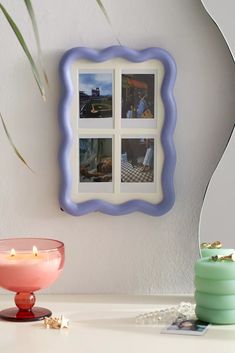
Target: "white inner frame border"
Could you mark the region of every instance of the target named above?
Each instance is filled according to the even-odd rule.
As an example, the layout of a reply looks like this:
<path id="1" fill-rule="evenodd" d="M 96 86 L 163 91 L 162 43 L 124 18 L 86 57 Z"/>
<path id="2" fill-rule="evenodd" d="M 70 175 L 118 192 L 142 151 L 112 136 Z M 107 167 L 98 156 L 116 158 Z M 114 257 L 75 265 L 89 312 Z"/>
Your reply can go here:
<path id="1" fill-rule="evenodd" d="M 71 115 L 71 125 L 73 132 L 73 139 L 70 157 L 72 181 L 71 199 L 76 203 L 94 199 L 101 199 L 116 204 L 128 201 L 132 199 L 138 199 L 147 201 L 156 204 L 162 201 L 163 197 L 161 178 L 164 160 L 164 154 L 160 139 L 164 121 L 164 107 L 160 93 L 164 75 L 164 68 L 162 63 L 158 60 L 151 60 L 138 63 L 131 62 L 122 58 L 115 58 L 108 61 L 99 63 L 86 60 L 78 60 L 71 65 L 71 78 L 73 86 L 74 94 L 72 99 L 70 111 Z M 79 128 L 79 97 L 78 76 L 79 70 L 88 72 L 103 71 L 113 71 L 113 124 L 112 128 Z M 122 121 L 127 119 L 121 119 L 121 81 L 122 73 L 155 73 L 155 104 L 154 111 L 157 123 L 155 127 L 139 127 L 135 128 L 129 127 L 122 127 Z M 112 167 L 112 183 L 102 183 L 103 184 L 112 184 L 112 190 L 105 192 L 98 192 L 92 189 L 92 185 L 90 192 L 79 192 L 78 186 L 79 176 L 79 137 L 102 137 L 113 138 L 112 149 L 112 156 L 113 160 Z M 122 183 L 123 184 L 138 184 L 139 188 L 139 192 L 129 191 L 121 191 L 121 137 L 131 137 L 140 138 L 149 137 L 154 138 L 154 183 Z M 145 189 L 146 184 L 152 184 L 148 192 Z M 93 183 L 83 183 L 91 185 Z M 133 119 L 134 122 L 139 119 Z M 94 183 L 100 185 L 101 183 Z"/>

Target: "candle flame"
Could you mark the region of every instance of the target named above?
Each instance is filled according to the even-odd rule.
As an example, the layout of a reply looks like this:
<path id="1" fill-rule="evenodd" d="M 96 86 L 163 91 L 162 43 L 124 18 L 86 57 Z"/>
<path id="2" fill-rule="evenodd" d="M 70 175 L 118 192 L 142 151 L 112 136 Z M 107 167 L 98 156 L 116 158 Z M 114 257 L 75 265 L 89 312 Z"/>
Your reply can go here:
<path id="1" fill-rule="evenodd" d="M 38 254 L 38 250 L 36 246 L 33 246 L 33 252 L 34 256 L 37 256 Z"/>
<path id="2" fill-rule="evenodd" d="M 14 248 L 12 248 L 10 252 L 10 256 L 13 257 L 16 255 L 16 252 Z"/>

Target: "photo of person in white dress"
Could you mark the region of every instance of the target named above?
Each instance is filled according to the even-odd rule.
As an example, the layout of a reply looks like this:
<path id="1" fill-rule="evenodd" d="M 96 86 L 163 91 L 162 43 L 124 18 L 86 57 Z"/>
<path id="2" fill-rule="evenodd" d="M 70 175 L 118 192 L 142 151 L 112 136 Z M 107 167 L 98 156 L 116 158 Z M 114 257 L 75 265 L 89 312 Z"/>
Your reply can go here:
<path id="1" fill-rule="evenodd" d="M 152 139 L 145 139 L 146 151 L 143 163 L 143 172 L 151 171 L 150 170 L 153 165 L 154 147 L 154 140 Z"/>

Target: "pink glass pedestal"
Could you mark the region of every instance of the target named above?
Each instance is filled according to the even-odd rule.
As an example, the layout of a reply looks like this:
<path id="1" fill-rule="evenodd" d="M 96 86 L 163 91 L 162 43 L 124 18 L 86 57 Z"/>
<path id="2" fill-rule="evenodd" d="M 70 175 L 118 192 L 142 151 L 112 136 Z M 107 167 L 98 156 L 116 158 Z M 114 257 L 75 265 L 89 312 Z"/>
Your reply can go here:
<path id="1" fill-rule="evenodd" d="M 50 317 L 52 314 L 52 312 L 46 308 L 36 307 L 28 311 L 22 311 L 15 307 L 13 307 L 0 311 L 0 319 L 7 320 L 7 321 L 24 322 L 37 321 L 42 320 L 46 317 Z"/>
<path id="2" fill-rule="evenodd" d="M 23 322 L 30 321 L 36 321 L 44 319 L 45 317 L 49 317 L 53 314 L 52 313 L 51 311 L 45 308 L 38 307 L 34 307 L 34 306 L 36 299 L 34 293 L 31 293 L 24 292 L 20 293 L 15 294 L 15 301 L 16 307 L 8 308 L 1 311 L 0 312 L 0 318 L 4 320 L 13 321 Z"/>

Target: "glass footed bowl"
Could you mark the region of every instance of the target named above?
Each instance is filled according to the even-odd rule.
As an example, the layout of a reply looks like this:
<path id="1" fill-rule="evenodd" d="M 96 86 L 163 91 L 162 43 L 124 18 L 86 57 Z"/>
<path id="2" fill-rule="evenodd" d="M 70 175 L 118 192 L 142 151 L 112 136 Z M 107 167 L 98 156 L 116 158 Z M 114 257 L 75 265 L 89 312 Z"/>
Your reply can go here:
<path id="1" fill-rule="evenodd" d="M 0 311 L 0 318 L 13 321 L 30 321 L 39 320 L 52 315 L 51 311 L 47 309 L 43 308 L 34 307 L 36 299 L 34 293 L 36 291 L 50 286 L 59 276 L 64 266 L 64 244 L 57 240 L 41 238 L 12 238 L 0 240 L 0 287 L 16 293 L 15 298 L 16 307 L 7 309 Z"/>

